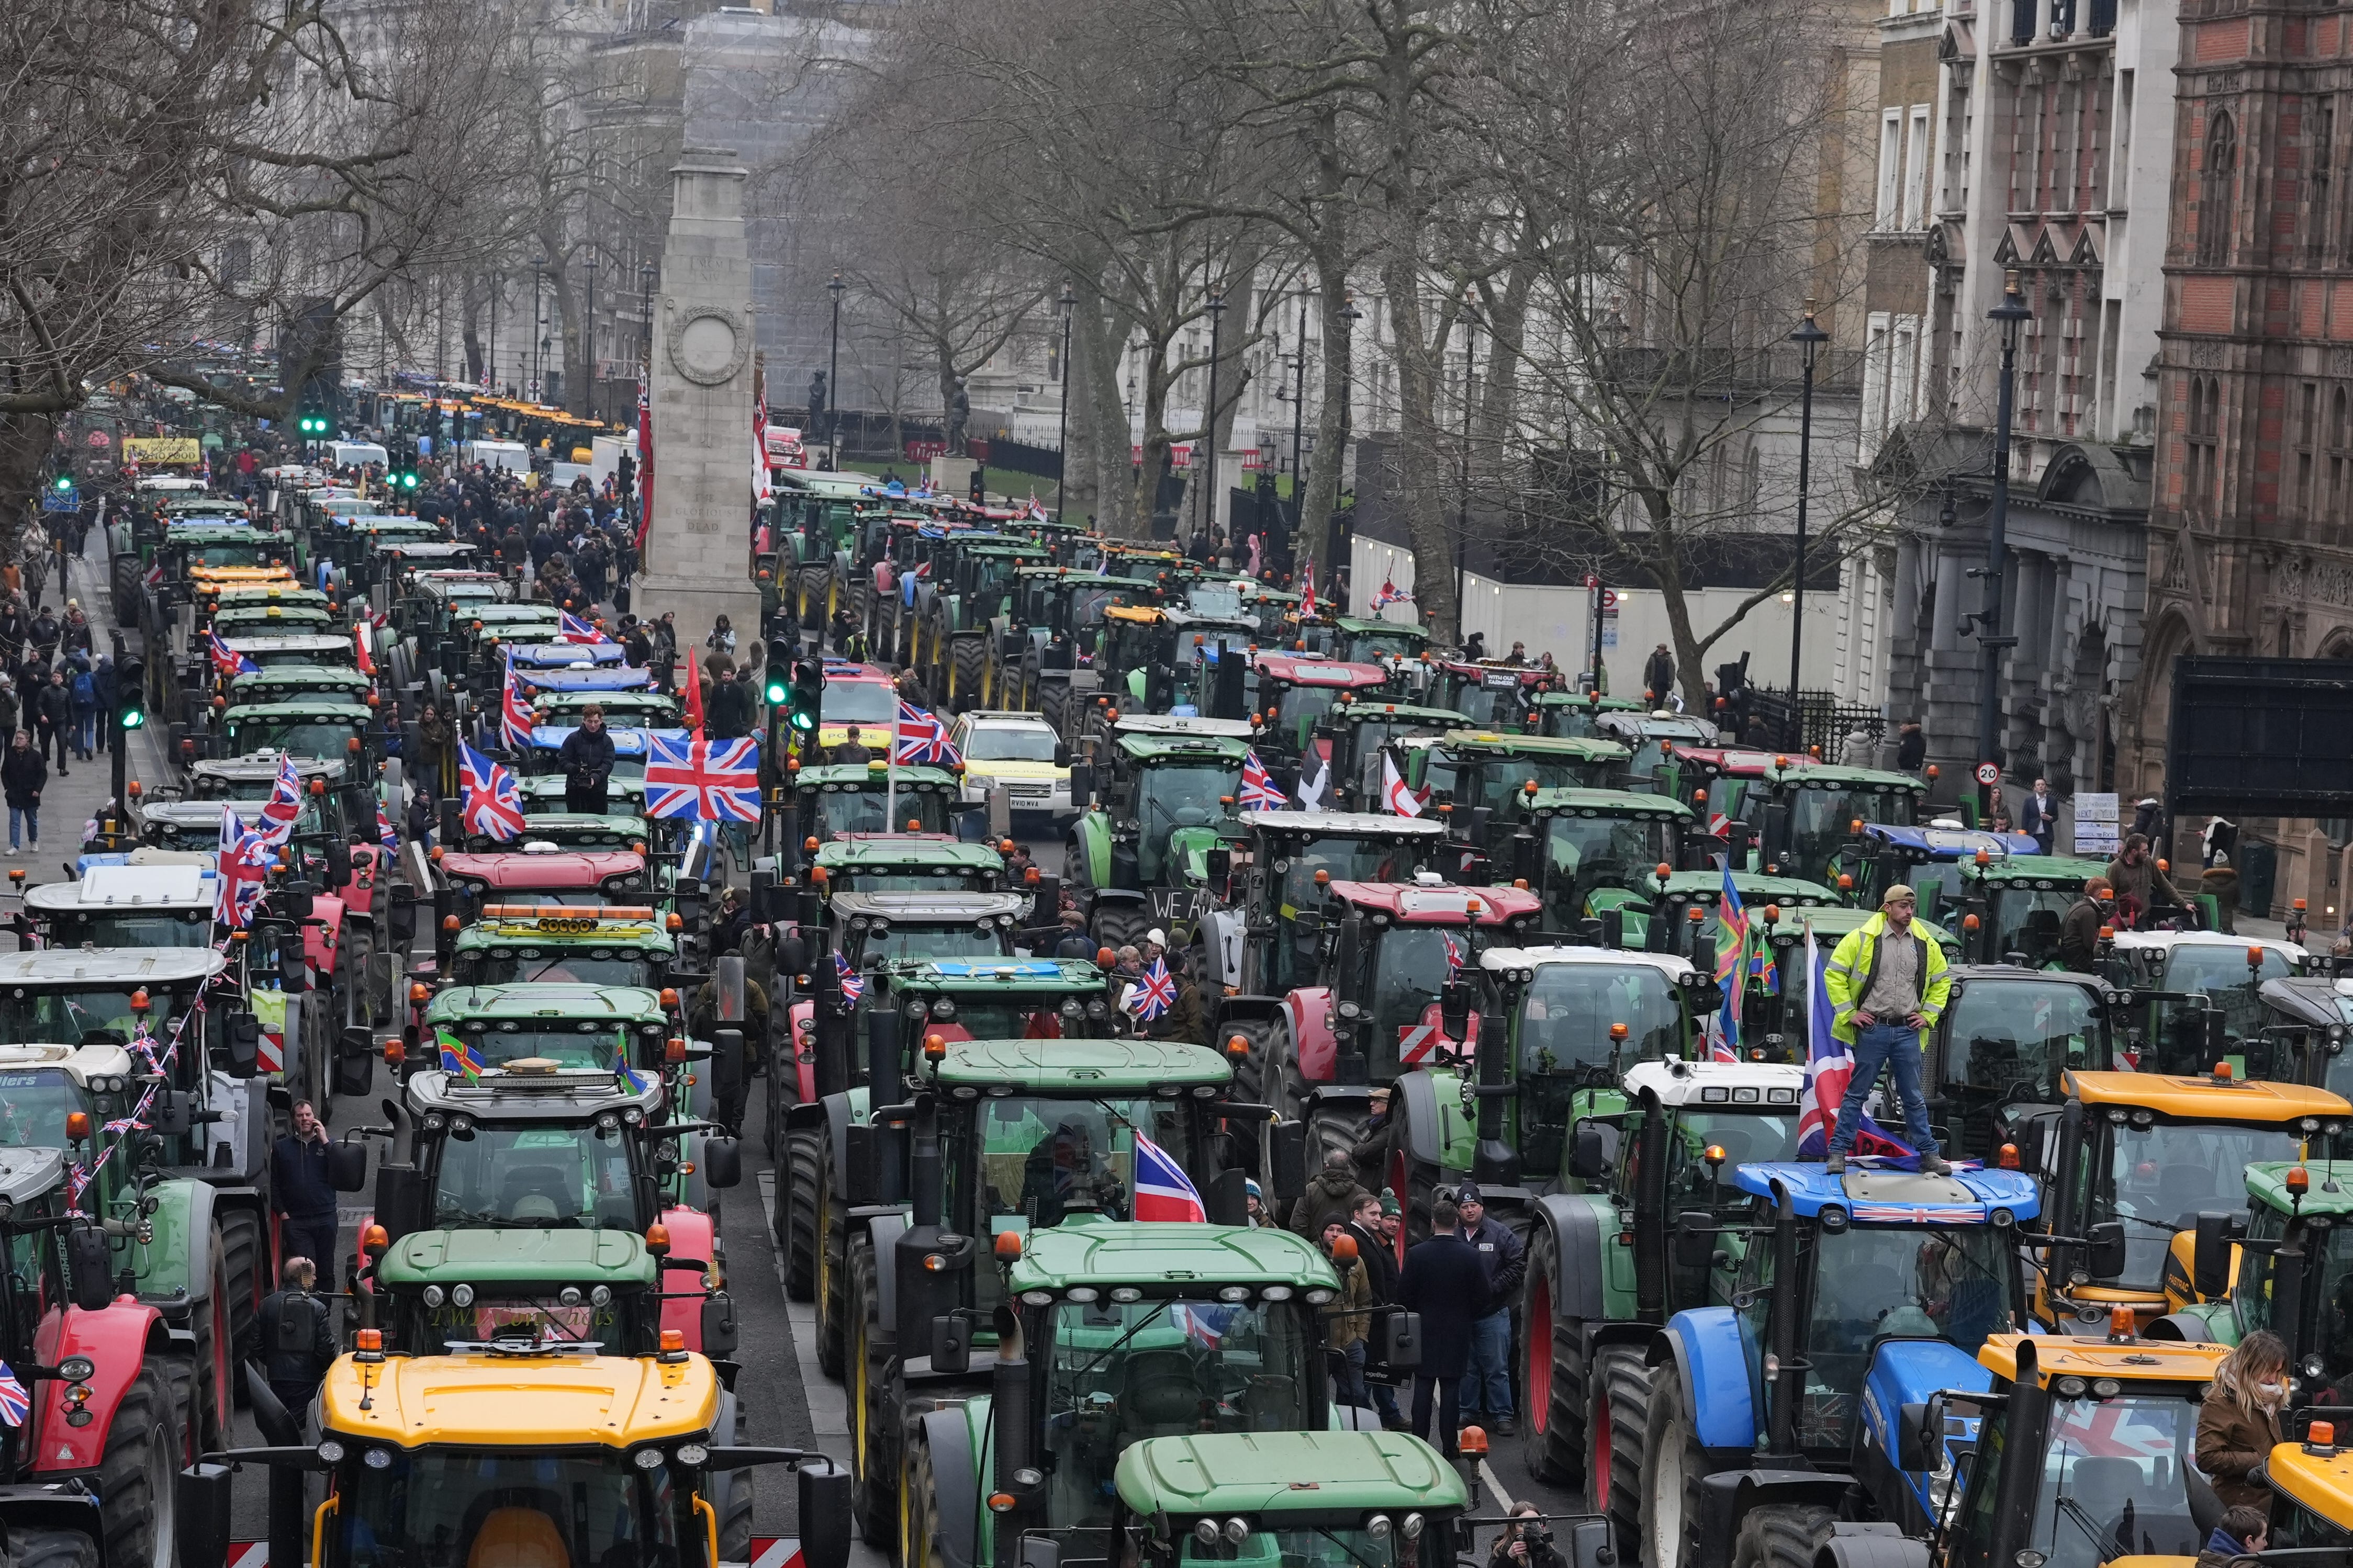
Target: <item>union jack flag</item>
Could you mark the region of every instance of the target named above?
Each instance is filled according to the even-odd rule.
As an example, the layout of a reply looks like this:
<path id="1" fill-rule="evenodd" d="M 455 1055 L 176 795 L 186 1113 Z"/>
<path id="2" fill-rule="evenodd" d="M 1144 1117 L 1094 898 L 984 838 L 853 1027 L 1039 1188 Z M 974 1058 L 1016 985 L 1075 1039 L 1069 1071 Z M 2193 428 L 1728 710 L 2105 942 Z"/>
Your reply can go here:
<path id="1" fill-rule="evenodd" d="M 1197 1188 L 1168 1152 L 1139 1131 L 1134 1134 L 1132 1218 L 1144 1222 L 1207 1222 L 1206 1208 Z"/>
<path id="2" fill-rule="evenodd" d="M 224 679 L 258 671 L 258 666 L 249 658 L 228 647 L 216 632 L 208 629 L 209 655 L 216 671 Z"/>
<path id="3" fill-rule="evenodd" d="M 833 955 L 839 979 L 840 994 L 845 1003 L 853 1005 L 862 999 L 866 990 L 866 982 L 839 952 Z"/>
<path id="4" fill-rule="evenodd" d="M 609 643 L 612 639 L 605 634 L 601 628 L 584 620 L 567 611 L 559 612 L 559 633 L 557 641 L 567 644 L 583 645 L 598 645 Z"/>
<path id="5" fill-rule="evenodd" d="M 1301 599 L 1298 613 L 1303 620 L 1314 618 L 1318 614 L 1314 595 L 1315 574 L 1313 560 L 1309 558 L 1302 563 L 1299 571 Z"/>
<path id="6" fill-rule="evenodd" d="M 1827 991 L 1826 975 L 1830 954 L 1815 942 L 1810 921 L 1805 924 L 1801 947 L 1810 971 L 1806 1012 L 1809 1049 L 1804 1084 L 1800 1091 L 1798 1152 L 1801 1158 L 1824 1155 L 1854 1074 L 1855 1061 L 1847 1045 L 1833 1034 L 1834 1010 Z M 1894 1165 L 1917 1169 L 1917 1152 L 1903 1141 L 1887 1134 L 1867 1112 L 1860 1112 L 1852 1148 L 1857 1154 L 1883 1158 Z"/>
<path id="7" fill-rule="evenodd" d="M 281 754 L 279 769 L 269 799 L 262 805 L 259 816 L 259 830 L 272 852 L 281 847 L 290 840 L 300 816 L 302 795 L 302 780 L 290 754 Z"/>
<path id="8" fill-rule="evenodd" d="M 1283 792 L 1276 785 L 1253 748 L 1247 751 L 1241 774 L 1240 803 L 1241 809 L 1282 810 L 1287 808 L 1289 802 Z"/>
<path id="9" fill-rule="evenodd" d="M 376 809 L 380 845 L 386 853 L 398 854 L 399 843 L 396 830 L 380 804 Z"/>
<path id="10" fill-rule="evenodd" d="M 523 831 L 524 819 L 519 787 L 512 773 L 461 741 L 462 823 L 469 833 L 504 842 L 518 838 Z"/>
<path id="11" fill-rule="evenodd" d="M 232 806 L 223 806 L 217 856 L 219 875 L 216 897 L 215 919 L 233 931 L 246 928 L 263 894 L 267 877 L 274 865 L 275 854 L 262 834 L 246 828 Z"/>
<path id="12" fill-rule="evenodd" d="M 1986 1210 L 1980 1205 L 1911 1205 L 1856 1204 L 1852 1215 L 1857 1222 L 1907 1223 L 1922 1225 L 1976 1225 L 1983 1222 Z"/>
<path id="13" fill-rule="evenodd" d="M 0 1363 L 0 1423 L 14 1427 L 23 1426 L 30 1413 L 31 1402 L 27 1390 L 5 1363 Z"/>
<path id="14" fill-rule="evenodd" d="M 900 700 L 895 724 L 893 762 L 901 765 L 924 764 L 953 767 L 964 760 L 948 739 L 946 728 L 936 715 Z"/>
<path id="15" fill-rule="evenodd" d="M 1389 604 L 1412 601 L 1413 596 L 1410 591 L 1398 589 L 1391 579 L 1385 578 L 1382 586 L 1375 595 L 1371 602 L 1371 610 L 1377 614 Z"/>
<path id="16" fill-rule="evenodd" d="M 1172 1009 L 1176 1000 L 1176 979 L 1167 968 L 1165 958 L 1159 958 L 1135 981 L 1136 1019 L 1142 1023 L 1155 1022 Z"/>
<path id="17" fill-rule="evenodd" d="M 697 820 L 754 823 L 760 820 L 759 744 L 754 738 L 720 741 L 652 733 L 644 780 L 647 816 L 658 818 L 686 817 Z"/>
<path id="18" fill-rule="evenodd" d="M 501 721 L 502 741 L 511 752 L 520 757 L 530 749 L 534 715 L 522 691 L 517 673 L 510 666 L 502 693 Z"/>

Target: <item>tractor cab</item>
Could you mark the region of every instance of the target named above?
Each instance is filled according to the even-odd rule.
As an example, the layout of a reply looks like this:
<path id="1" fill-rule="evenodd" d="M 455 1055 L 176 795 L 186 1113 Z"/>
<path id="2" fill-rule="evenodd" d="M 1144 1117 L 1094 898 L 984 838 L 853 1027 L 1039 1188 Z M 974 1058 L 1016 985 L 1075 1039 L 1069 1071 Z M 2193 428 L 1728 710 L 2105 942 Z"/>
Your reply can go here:
<path id="1" fill-rule="evenodd" d="M 218 878 L 195 853 L 161 861 L 165 852 L 142 847 L 122 857 L 121 864 L 91 865 L 79 879 L 28 885 L 22 889 L 22 913 L 16 923 L 21 950 L 40 947 L 69 951 L 86 946 L 110 948 L 209 948 L 212 942 Z"/>
<path id="2" fill-rule="evenodd" d="M 1714 747 L 1718 742 L 1716 727 L 1704 719 L 1662 709 L 1646 712 L 1602 712 L 1594 719 L 1595 733 L 1626 747 L 1630 754 L 1624 772 L 1631 788 L 1646 789 L 1662 787 L 1662 769 L 1666 767 L 1672 755 L 1686 746 Z"/>
<path id="3" fill-rule="evenodd" d="M 1609 740 L 1554 740 L 1493 731 L 1460 730 L 1429 741 L 1415 739 L 1406 742 L 1406 784 L 1446 809 L 1455 833 L 1493 857 L 1509 832 L 1526 818 L 1536 795 L 1546 789 L 1614 790 L 1622 787 L 1628 752 L 1623 746 Z"/>
<path id="4" fill-rule="evenodd" d="M 544 1060 L 559 1068 L 617 1072 L 618 1065 L 635 1062 L 659 1071 L 668 1038 L 682 1033 L 682 1021 L 654 989 L 543 978 L 517 983 L 454 984 L 435 995 L 424 1012 L 414 1067 L 420 1069 L 438 1064 L 452 1072 L 442 1036 L 459 1043 L 462 1067 L 476 1071 L 508 1068 L 518 1062 Z"/>
<path id="5" fill-rule="evenodd" d="M 835 936 L 835 952 L 852 972 L 861 973 L 892 961 L 1012 959 L 1021 925 L 1033 910 L 1032 899 L 1014 892 L 962 892 L 944 889 L 918 891 L 834 891 L 827 902 L 827 920 Z"/>
<path id="6" fill-rule="evenodd" d="M 1852 887 L 1841 887 L 1857 908 L 1877 910 L 1888 889 L 1900 882 L 1916 891 L 1920 914 L 1939 924 L 1958 927 L 1965 914 L 1973 869 L 2014 858 L 2040 858 L 2039 844 L 2029 835 L 1966 828 L 1957 821 L 1940 820 L 1923 826 L 1870 822 L 1862 828 L 1863 854 L 1841 874 L 1852 878 Z"/>
<path id="7" fill-rule="evenodd" d="M 1512 875 L 1541 893 L 1546 931 L 1569 932 L 1603 911 L 1594 896 L 1604 891 L 1643 892 L 1645 882 L 1655 884 L 1655 867 L 1683 865 L 1685 837 L 1692 826 L 1692 811 L 1666 795 L 1603 789 L 1540 788 L 1529 804 L 1527 853 L 1523 854 L 1515 841 Z M 1533 864 L 1519 863 L 1532 854 Z"/>
<path id="8" fill-rule="evenodd" d="M 958 775 L 943 769 L 919 765 L 891 766 L 879 758 L 868 763 L 803 765 L 790 769 L 797 805 L 797 830 L 826 843 L 848 835 L 940 834 L 949 832 L 962 792 Z"/>
<path id="9" fill-rule="evenodd" d="M 1320 910 L 1330 884 L 1404 882 L 1415 879 L 1444 838 L 1444 828 L 1436 820 L 1363 813 L 1250 810 L 1240 813 L 1240 824 L 1249 836 L 1246 851 L 1236 851 L 1227 879 L 1212 878 L 1198 927 L 1205 963 L 1197 972 L 1250 994 L 1278 996 L 1310 981 L 1324 931 Z"/>
<path id="10" fill-rule="evenodd" d="M 2141 1005 L 2127 1054 L 2137 1070 L 2179 1074 L 2207 1071 L 2223 1060 L 2241 1077 L 2292 1077 L 2295 1064 L 2274 1049 L 2260 993 L 2264 983 L 2306 973 L 2310 960 L 2303 946 L 2287 942 L 2200 931 L 2116 931 L 2101 964 L 2108 981 Z"/>
<path id="11" fill-rule="evenodd" d="M 1508 664 L 1498 661 L 1466 661 L 1432 656 L 1424 699 L 1433 707 L 1454 710 L 1466 716 L 1462 728 L 1534 732 L 1528 721 L 1537 697 L 1550 693 L 1560 679 L 1556 672 L 1538 667 Z M 1595 732 L 1588 727 L 1581 732 L 1588 736 Z"/>
<path id="12" fill-rule="evenodd" d="M 665 919 L 650 907 L 493 904 L 482 908 L 478 921 L 459 933 L 446 977 L 450 985 L 460 987 L 554 984 L 659 989 L 670 984 L 679 967 L 677 942 Z"/>
<path id="13" fill-rule="evenodd" d="M 654 739 L 683 742 L 692 738 L 688 731 L 666 728 L 626 728 L 608 724 L 606 732 L 611 737 L 615 752 L 612 777 L 615 782 L 626 781 L 641 785 Z M 536 774 L 560 773 L 562 746 L 578 726 L 558 719 L 554 723 L 533 725 L 529 744 L 518 760 L 522 770 Z"/>
<path id="14" fill-rule="evenodd" d="M 2021 1118 L 2039 1115 L 2066 1100 L 2062 1078 L 2071 1072 L 2105 1073 L 2115 1065 L 2114 1031 L 2122 1011 L 2108 987 L 2094 976 L 2015 966 L 1954 964 L 1948 997 L 1930 1044 L 1926 1089 L 1932 1117 L 1948 1148 L 1957 1155 L 1992 1160 L 2005 1142 L 2012 1142 Z M 2044 1159 L 2034 1168 L 2048 1171 L 2052 1163 Z M 2019 1147 L 2031 1154 L 2031 1140 Z"/>
<path id="15" fill-rule="evenodd" d="M 1398 749 L 1408 739 L 1439 736 L 1466 728 L 1470 721 L 1460 712 L 1441 708 L 1375 700 L 1336 702 L 1313 727 L 1315 741 L 1326 744 L 1334 803 L 1342 809 L 1380 812 L 1384 807 L 1383 751 Z"/>
<path id="16" fill-rule="evenodd" d="M 1978 963 L 2021 963 L 2032 967 L 2059 967 L 2059 940 L 2065 911 L 2081 899 L 2089 879 L 2106 876 L 2105 862 L 2056 856 L 2023 855 L 2014 859 L 1990 857 L 1983 866 L 1965 861 L 1959 868 L 1961 890 L 1957 900 L 1965 930 L 1968 914 L 1975 914 L 1978 924 L 1967 937 L 1971 961 Z"/>
<path id="17" fill-rule="evenodd" d="M 314 698 L 276 702 L 244 704 L 228 708 L 222 716 L 215 754 L 223 758 L 244 758 L 266 752 L 290 753 L 304 761 L 351 763 L 373 772 L 375 710 L 360 704 Z"/>
<path id="18" fill-rule="evenodd" d="M 1314 724 L 1346 694 L 1346 700 L 1385 700 L 1398 693 L 1395 675 L 1381 664 L 1309 657 L 1300 653 L 1262 652 L 1247 655 L 1242 692 L 1245 714 L 1255 713 L 1264 721 L 1271 750 L 1287 759 L 1302 756 L 1312 742 Z"/>
<path id="19" fill-rule="evenodd" d="M 1419 625 L 1342 616 L 1334 617 L 1332 654 L 1341 660 L 1357 663 L 1377 663 L 1384 659 L 1417 660 L 1430 647 L 1428 632 Z"/>
<path id="20" fill-rule="evenodd" d="M 1527 699 L 1521 724 L 1532 732 L 1557 738 L 1590 738 L 1599 734 L 1598 721 L 1604 714 L 1649 712 L 1649 705 L 1633 699 L 1607 697 L 1595 692 L 1551 689 L 1535 693 Z"/>
<path id="21" fill-rule="evenodd" d="M 989 892 L 1000 886 L 1004 878 L 1003 856 L 994 846 L 935 837 L 892 836 L 825 840 L 816 853 L 814 866 L 832 893 L 927 892 L 941 891 Z"/>

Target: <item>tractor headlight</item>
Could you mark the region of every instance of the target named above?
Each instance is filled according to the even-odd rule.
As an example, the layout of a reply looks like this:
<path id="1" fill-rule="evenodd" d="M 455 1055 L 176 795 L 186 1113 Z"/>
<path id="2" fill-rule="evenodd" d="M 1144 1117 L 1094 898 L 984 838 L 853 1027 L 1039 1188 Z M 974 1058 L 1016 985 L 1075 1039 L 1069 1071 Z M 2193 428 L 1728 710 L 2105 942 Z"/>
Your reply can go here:
<path id="1" fill-rule="evenodd" d="M 1238 1546 L 1246 1542 L 1250 1532 L 1249 1522 L 1240 1517 L 1233 1517 L 1225 1521 L 1223 1531 L 1226 1540 L 1230 1543 Z"/>
<path id="2" fill-rule="evenodd" d="M 370 1447 L 364 1451 L 363 1458 L 366 1468 L 381 1470 L 389 1468 L 394 1461 L 391 1449 L 381 1447 Z"/>
<path id="3" fill-rule="evenodd" d="M 435 1284 L 427 1286 L 422 1292 L 422 1298 L 426 1305 L 430 1308 L 439 1308 L 446 1299 L 446 1293 L 440 1285 Z"/>
<path id="4" fill-rule="evenodd" d="M 1197 1521 L 1194 1530 L 1195 1538 L 1206 1546 L 1215 1546 L 1219 1539 L 1219 1526 L 1214 1520 L 1205 1518 Z"/>
<path id="5" fill-rule="evenodd" d="M 451 1301 L 460 1309 L 471 1307 L 475 1299 L 475 1292 L 470 1284 L 461 1283 L 453 1288 L 451 1294 Z"/>
<path id="6" fill-rule="evenodd" d="M 665 1457 L 659 1448 L 647 1447 L 637 1450 L 632 1457 L 632 1463 L 639 1469 L 649 1471 L 660 1468 L 665 1461 Z"/>

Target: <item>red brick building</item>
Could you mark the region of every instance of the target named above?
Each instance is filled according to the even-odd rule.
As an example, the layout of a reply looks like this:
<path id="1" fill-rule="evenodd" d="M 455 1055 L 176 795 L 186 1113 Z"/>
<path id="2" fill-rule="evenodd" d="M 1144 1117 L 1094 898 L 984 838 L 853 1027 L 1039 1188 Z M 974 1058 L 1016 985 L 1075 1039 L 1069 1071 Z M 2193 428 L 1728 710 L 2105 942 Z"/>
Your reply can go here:
<path id="1" fill-rule="evenodd" d="M 2151 510 L 2145 670 L 2131 714 L 2135 784 L 2152 791 L 2162 783 L 2171 659 L 2185 653 L 2353 657 L 2353 205 L 2346 180 L 2353 153 L 2353 10 L 2226 0 L 2189 0 L 2183 5 L 2161 362 L 2161 435 Z M 2345 846 L 2353 824 L 2249 822 L 2242 828 L 2277 858 L 2272 907 L 2301 895 L 2337 924 Z"/>

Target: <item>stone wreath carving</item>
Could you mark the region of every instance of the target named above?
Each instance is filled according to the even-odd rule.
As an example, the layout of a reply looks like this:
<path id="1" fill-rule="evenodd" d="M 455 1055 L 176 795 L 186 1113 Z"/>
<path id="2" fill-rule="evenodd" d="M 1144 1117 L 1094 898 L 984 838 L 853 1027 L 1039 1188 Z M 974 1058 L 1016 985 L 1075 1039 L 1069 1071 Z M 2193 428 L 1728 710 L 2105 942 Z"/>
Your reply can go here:
<path id="1" fill-rule="evenodd" d="M 748 323 L 742 312 L 716 305 L 701 305 L 676 310 L 667 335 L 667 351 L 674 367 L 691 381 L 711 387 L 732 381 L 742 368 L 748 354 L 751 336 Z"/>

